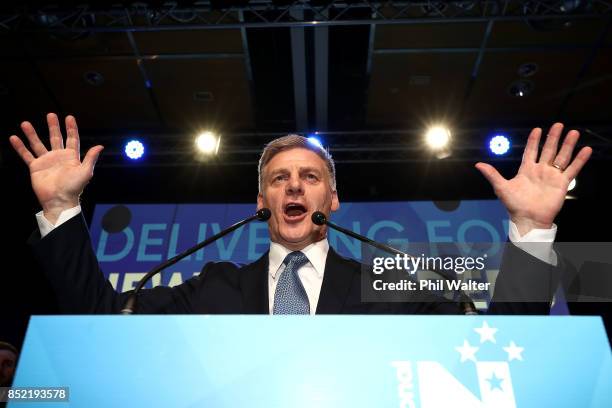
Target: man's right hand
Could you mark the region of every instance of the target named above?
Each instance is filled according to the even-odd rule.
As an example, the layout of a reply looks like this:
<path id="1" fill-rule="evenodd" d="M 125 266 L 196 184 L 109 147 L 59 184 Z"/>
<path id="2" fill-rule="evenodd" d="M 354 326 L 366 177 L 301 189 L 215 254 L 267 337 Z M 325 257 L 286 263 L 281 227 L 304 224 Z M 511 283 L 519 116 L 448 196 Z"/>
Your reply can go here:
<path id="1" fill-rule="evenodd" d="M 10 136 L 11 145 L 29 167 L 33 191 L 43 209 L 45 218 L 54 225 L 62 211 L 77 206 L 79 202 L 79 197 L 85 186 L 92 177 L 96 161 L 104 147 L 100 145 L 90 148 L 81 163 L 79 135 L 75 118 L 69 115 L 65 118 L 67 138 L 65 147 L 57 115 L 53 113 L 48 113 L 47 118 L 51 151 L 49 151 L 41 141 L 31 123 L 26 121 L 22 123 L 21 127 L 29 142 L 31 151 L 27 148 L 19 137 L 15 135 Z"/>

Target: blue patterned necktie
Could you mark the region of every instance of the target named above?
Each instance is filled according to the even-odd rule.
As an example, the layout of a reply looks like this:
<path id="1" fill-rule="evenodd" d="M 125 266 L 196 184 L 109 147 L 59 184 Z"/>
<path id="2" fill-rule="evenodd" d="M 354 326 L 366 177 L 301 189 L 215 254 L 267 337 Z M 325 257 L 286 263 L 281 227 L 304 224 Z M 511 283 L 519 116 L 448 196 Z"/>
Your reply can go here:
<path id="1" fill-rule="evenodd" d="M 295 251 L 288 254 L 284 260 L 285 268 L 282 272 L 276 287 L 274 299 L 273 314 L 310 314 L 310 309 L 308 297 L 298 274 L 298 270 L 308 262 L 308 258 L 300 251 Z"/>

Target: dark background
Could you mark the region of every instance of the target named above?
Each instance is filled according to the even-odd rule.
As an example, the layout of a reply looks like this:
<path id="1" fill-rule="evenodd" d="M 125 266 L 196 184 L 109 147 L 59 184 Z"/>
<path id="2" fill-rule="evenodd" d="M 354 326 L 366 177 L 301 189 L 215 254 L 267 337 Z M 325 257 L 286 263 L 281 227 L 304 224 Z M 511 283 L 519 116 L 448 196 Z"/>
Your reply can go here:
<path id="1" fill-rule="evenodd" d="M 581 131 L 581 145 L 590 144 L 595 150 L 558 218 L 558 241 L 610 241 L 609 197 L 612 95 L 612 37 L 608 2 L 504 2 L 465 2 L 411 3 L 309 2 L 299 7 L 287 1 L 243 1 L 232 9 L 227 2 L 202 2 L 196 9 L 187 1 L 166 9 L 153 2 L 148 6 L 112 8 L 94 2 L 82 7 L 59 7 L 47 2 L 0 6 L 0 48 L 0 174 L 3 235 L 0 274 L 0 338 L 20 347 L 30 315 L 58 313 L 53 292 L 33 261 L 25 242 L 36 226 L 34 215 L 40 209 L 30 189 L 28 171 L 7 143 L 10 134 L 20 135 L 19 123 L 29 119 L 46 139 L 45 113 L 74 114 L 79 124 L 83 149 L 99 143 L 106 145 L 92 181 L 81 198 L 88 219 L 97 203 L 255 202 L 257 191 L 256 165 L 259 151 L 269 140 L 292 131 L 307 134 L 317 131 L 337 161 L 338 188 L 341 201 L 456 200 L 495 198 L 491 188 L 472 165 L 482 160 L 491 162 L 508 178 L 516 172 L 529 129 L 561 121 Z M 422 136 L 427 125 L 442 121 L 453 131 L 453 156 L 439 161 L 423 147 Z M 193 136 L 202 129 L 214 129 L 223 136 L 218 157 L 202 162 L 192 154 Z M 485 147 L 488 137 L 501 131 L 513 138 L 513 150 L 503 158 L 490 157 Z M 148 156 L 140 162 L 130 162 L 120 154 L 126 139 L 137 136 L 147 142 Z M 612 324 L 609 304 L 572 305 L 572 314 L 603 314 L 609 329 Z M 526 87 L 523 98 L 512 94 L 517 86 Z M 328 22 L 316 27 L 302 23 L 314 20 Z"/>

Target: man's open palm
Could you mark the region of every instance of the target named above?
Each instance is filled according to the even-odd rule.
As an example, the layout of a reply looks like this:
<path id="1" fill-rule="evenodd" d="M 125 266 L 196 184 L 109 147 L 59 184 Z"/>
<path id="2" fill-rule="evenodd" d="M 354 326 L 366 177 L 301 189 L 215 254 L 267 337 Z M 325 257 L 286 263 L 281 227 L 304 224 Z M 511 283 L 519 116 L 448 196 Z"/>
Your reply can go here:
<path id="1" fill-rule="evenodd" d="M 16 151 L 27 165 L 30 171 L 32 187 L 35 194 L 45 213 L 54 214 L 77 205 L 79 196 L 92 176 L 95 164 L 103 147 L 99 145 L 90 148 L 82 162 L 80 158 L 80 146 L 78 130 L 75 118 L 71 116 L 66 116 L 66 143 L 65 147 L 57 115 L 50 113 L 47 117 L 51 150 L 49 151 L 41 141 L 32 125 L 28 122 L 22 122 L 21 127 L 29 142 L 30 149 L 27 148 L 19 137 L 15 135 L 10 137 L 11 144 Z"/>
<path id="2" fill-rule="evenodd" d="M 523 235 L 531 229 L 536 228 L 550 228 L 553 222 L 563 205 L 569 184 L 578 174 L 589 158 L 592 152 L 591 147 L 583 147 L 572 161 L 572 154 L 579 137 L 579 133 L 573 129 L 568 133 L 560 150 L 558 146 L 563 128 L 562 123 L 555 123 L 550 130 L 538 160 L 538 148 L 542 132 L 540 128 L 533 129 L 529 136 L 525 149 L 521 165 L 516 176 L 508 181 L 492 166 L 485 163 L 477 163 L 476 167 L 487 179 L 493 187 L 496 194 L 508 211 L 512 220 L 517 226 Z"/>

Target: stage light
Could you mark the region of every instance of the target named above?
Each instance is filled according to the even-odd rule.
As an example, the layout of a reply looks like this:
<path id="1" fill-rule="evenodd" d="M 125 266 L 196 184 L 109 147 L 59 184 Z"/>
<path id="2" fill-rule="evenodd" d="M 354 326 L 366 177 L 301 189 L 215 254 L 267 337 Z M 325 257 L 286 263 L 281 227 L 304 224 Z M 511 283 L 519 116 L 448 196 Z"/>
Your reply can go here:
<path id="1" fill-rule="evenodd" d="M 438 125 L 440 126 L 433 126 L 428 129 L 425 136 L 425 140 L 428 146 L 433 150 L 441 150 L 445 149 L 448 145 L 450 141 L 451 137 L 451 132 L 447 127 Z"/>
<path id="2" fill-rule="evenodd" d="M 309 143 L 310 143 L 318 147 L 323 148 L 323 146 L 321 141 L 319 137 L 311 135 L 309 135 L 307 139 Z M 316 134 L 319 132 L 315 133 Z"/>
<path id="3" fill-rule="evenodd" d="M 508 89 L 508 93 L 512 96 L 517 97 L 525 97 L 531 94 L 534 88 L 534 84 L 531 80 L 521 79 L 516 81 L 515 81 L 509 85 Z"/>
<path id="4" fill-rule="evenodd" d="M 197 136 L 195 143 L 199 152 L 203 154 L 212 155 L 216 155 L 218 152 L 220 144 L 220 137 L 216 135 L 210 131 L 205 131 Z"/>
<path id="5" fill-rule="evenodd" d="M 499 134 L 491 138 L 489 142 L 489 148 L 492 153 L 496 155 L 503 155 L 507 153 L 510 149 L 511 145 L 510 139 L 504 135 Z"/>
<path id="6" fill-rule="evenodd" d="M 145 148 L 142 142 L 138 140 L 134 139 L 129 141 L 125 145 L 124 152 L 127 157 L 132 160 L 138 160 L 142 158 L 145 152 Z"/>

